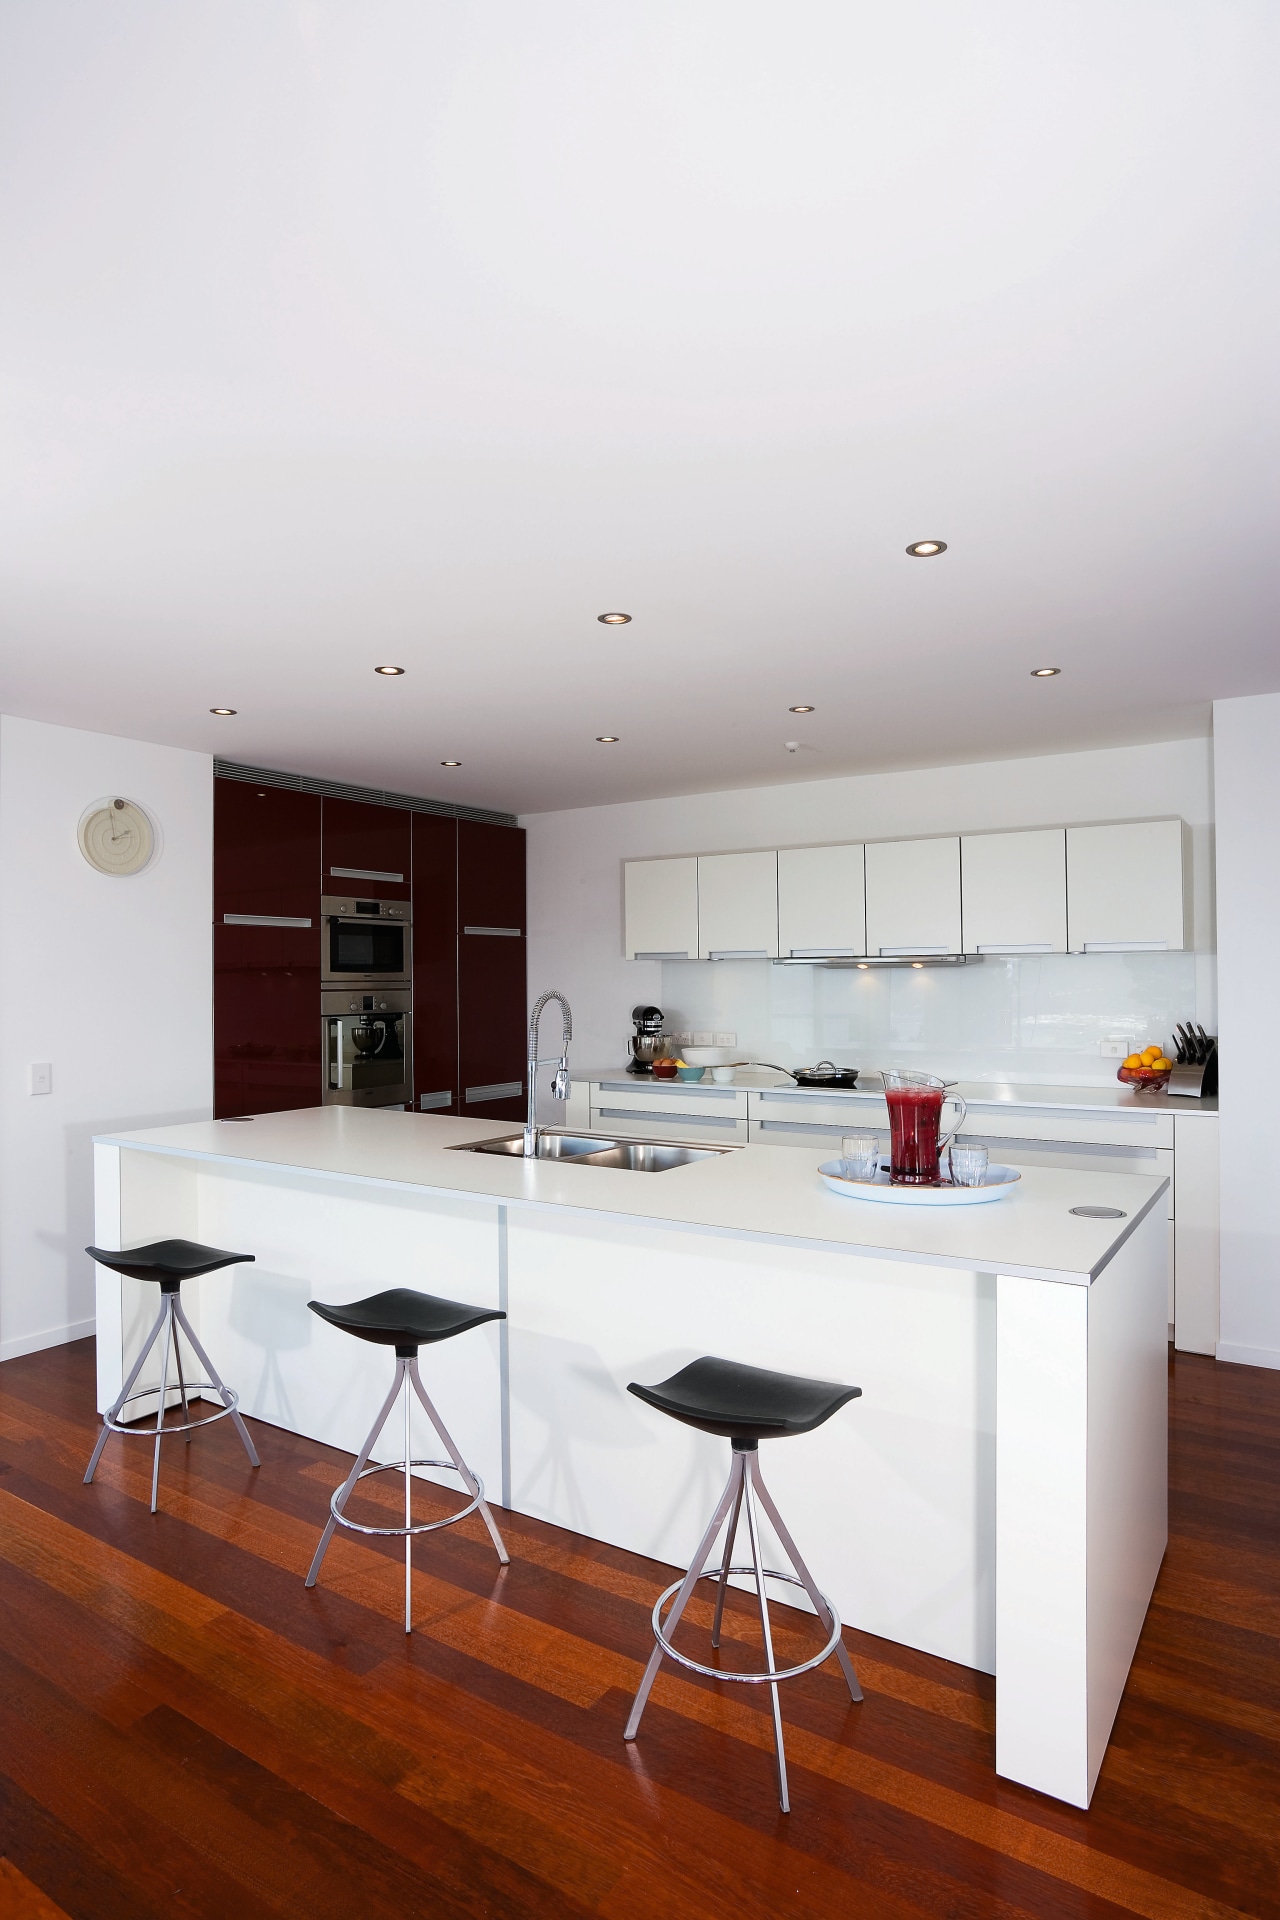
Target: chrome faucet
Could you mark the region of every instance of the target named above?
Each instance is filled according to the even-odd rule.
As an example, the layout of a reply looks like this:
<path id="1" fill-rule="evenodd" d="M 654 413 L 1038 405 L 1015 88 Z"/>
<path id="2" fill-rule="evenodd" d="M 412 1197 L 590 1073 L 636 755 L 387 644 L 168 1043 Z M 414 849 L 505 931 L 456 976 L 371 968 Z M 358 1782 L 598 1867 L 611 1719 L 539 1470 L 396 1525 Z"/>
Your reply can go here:
<path id="1" fill-rule="evenodd" d="M 562 1102 L 568 1100 L 571 1087 L 568 1065 L 568 1044 L 572 1036 L 572 1016 L 567 1000 L 557 990 L 547 990 L 537 1001 L 530 1017 L 527 1066 L 528 1088 L 528 1115 L 523 1137 L 523 1157 L 535 1157 L 538 1129 L 536 1119 L 536 1079 L 538 1066 L 555 1062 L 557 1067 L 552 1086 L 552 1096 Z M 561 1052 L 540 1061 L 538 1054 L 540 1017 L 547 1002 L 558 1001 L 562 1016 Z"/>

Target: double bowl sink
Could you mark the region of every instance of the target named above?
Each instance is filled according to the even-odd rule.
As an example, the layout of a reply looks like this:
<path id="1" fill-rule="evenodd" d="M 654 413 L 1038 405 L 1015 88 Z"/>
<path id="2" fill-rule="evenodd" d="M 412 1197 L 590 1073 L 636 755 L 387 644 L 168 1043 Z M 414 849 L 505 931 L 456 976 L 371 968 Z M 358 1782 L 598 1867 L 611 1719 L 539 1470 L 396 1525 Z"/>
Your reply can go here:
<path id="1" fill-rule="evenodd" d="M 656 1173 L 724 1154 L 732 1148 L 638 1139 L 619 1140 L 547 1130 L 538 1133 L 534 1158 L 587 1166 Z M 515 1158 L 523 1157 L 523 1134 L 453 1147 L 452 1151 L 498 1155 Z"/>

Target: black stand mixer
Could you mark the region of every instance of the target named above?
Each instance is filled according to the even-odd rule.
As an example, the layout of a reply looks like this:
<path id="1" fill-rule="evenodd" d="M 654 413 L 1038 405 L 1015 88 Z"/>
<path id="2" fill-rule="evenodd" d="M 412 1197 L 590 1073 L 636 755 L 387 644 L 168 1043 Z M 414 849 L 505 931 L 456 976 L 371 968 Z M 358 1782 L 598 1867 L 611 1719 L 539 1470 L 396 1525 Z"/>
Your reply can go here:
<path id="1" fill-rule="evenodd" d="M 653 1061 L 664 1056 L 666 1049 L 666 1038 L 663 1032 L 664 1012 L 655 1006 L 643 1005 L 634 1007 L 632 1014 L 635 1030 L 628 1038 L 629 1063 L 626 1071 L 639 1075 L 652 1073 Z"/>

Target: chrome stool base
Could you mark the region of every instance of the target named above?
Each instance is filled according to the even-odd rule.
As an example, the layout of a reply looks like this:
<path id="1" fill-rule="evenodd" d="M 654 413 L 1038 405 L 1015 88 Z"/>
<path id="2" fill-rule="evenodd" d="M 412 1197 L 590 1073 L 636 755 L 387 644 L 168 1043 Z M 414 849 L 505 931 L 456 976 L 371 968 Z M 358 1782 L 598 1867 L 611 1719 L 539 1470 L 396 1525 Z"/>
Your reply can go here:
<path id="1" fill-rule="evenodd" d="M 238 1410 L 239 1395 L 224 1384 L 195 1334 L 184 1311 L 177 1290 L 163 1292 L 161 1310 L 117 1400 L 102 1417 L 103 1425 L 84 1477 L 84 1484 L 90 1484 L 110 1433 L 133 1438 L 155 1438 L 150 1509 L 153 1514 L 157 1511 L 161 1440 L 182 1434 L 188 1443 L 192 1431 L 230 1416 L 234 1421 L 253 1467 L 259 1467 L 261 1462 Z M 123 1423 L 119 1416 L 127 1405 L 159 1393 L 155 1429 Z M 160 1388 L 133 1391 L 137 1377 L 158 1339 L 162 1341 L 162 1367 Z M 175 1358 L 183 1420 L 165 1425 L 170 1344 Z M 186 1381 L 178 1338 L 179 1326 L 186 1335 L 196 1355 L 210 1376 L 206 1381 Z M 218 1393 L 224 1404 L 219 1410 L 195 1420 L 190 1417 L 189 1396 L 207 1391 Z"/>
<path id="2" fill-rule="evenodd" d="M 335 1527 L 340 1526 L 361 1534 L 405 1538 L 405 1633 L 411 1632 L 412 1537 L 451 1526 L 478 1511 L 488 1530 L 503 1566 L 511 1560 L 484 1496 L 484 1484 L 466 1464 L 421 1383 L 416 1354 L 397 1354 L 396 1372 L 391 1389 L 347 1477 L 330 1499 L 330 1514 L 305 1581 L 306 1588 L 314 1587 Z M 385 1527 L 362 1524 L 347 1517 L 344 1509 L 359 1480 L 390 1470 L 405 1474 L 405 1524 Z M 412 1468 L 427 1467 L 456 1471 L 471 1499 L 460 1509 L 432 1522 L 413 1522 L 411 1509 Z M 418 1459 L 411 1456 L 410 1422 L 413 1390 L 422 1404 L 449 1456 L 447 1460 Z M 404 1394 L 404 1459 L 367 1466 L 368 1459 L 402 1390 Z"/>
<path id="3" fill-rule="evenodd" d="M 634 1740 L 664 1653 L 686 1669 L 714 1679 L 750 1685 L 766 1684 L 771 1688 L 778 1791 L 781 1810 L 790 1811 L 778 1683 L 818 1667 L 835 1652 L 854 1703 L 863 1697 L 850 1656 L 843 1644 L 840 1620 L 831 1602 L 816 1586 L 764 1484 L 755 1446 L 741 1447 L 735 1442 L 730 1474 L 719 1503 L 686 1575 L 661 1593 L 651 1615 L 656 1644 L 650 1656 L 624 1732 L 624 1740 Z M 678 1651 L 671 1639 L 699 1579 L 714 1579 L 718 1586 L 711 1645 L 719 1648 L 726 1586 L 730 1575 L 754 1576 L 763 1635 L 766 1668 L 761 1671 L 734 1671 L 707 1666 Z M 776 1668 L 765 1581 L 770 1578 L 803 1588 L 829 1637 L 820 1652 L 788 1669 Z M 796 1573 L 788 1574 L 764 1568 L 760 1548 L 756 1500 L 764 1509 Z M 749 1566 L 731 1565 L 732 1554 L 744 1505 L 753 1559 Z M 720 1568 L 705 1568 L 706 1556 L 732 1508 Z M 664 1624 L 661 1611 L 674 1594 L 674 1603 Z"/>

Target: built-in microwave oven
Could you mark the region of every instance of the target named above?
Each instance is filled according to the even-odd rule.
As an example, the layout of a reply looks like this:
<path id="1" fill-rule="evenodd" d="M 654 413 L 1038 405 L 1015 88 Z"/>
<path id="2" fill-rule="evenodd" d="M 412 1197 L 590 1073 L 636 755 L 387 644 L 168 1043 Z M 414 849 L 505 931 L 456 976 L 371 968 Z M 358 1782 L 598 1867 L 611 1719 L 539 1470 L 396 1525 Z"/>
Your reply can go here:
<path id="1" fill-rule="evenodd" d="M 323 987 L 366 986 L 411 987 L 411 911 L 408 903 L 338 896 L 323 896 L 321 902 L 322 951 L 321 974 Z"/>

